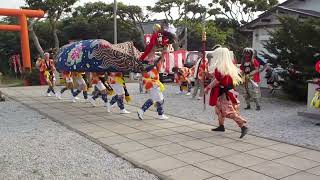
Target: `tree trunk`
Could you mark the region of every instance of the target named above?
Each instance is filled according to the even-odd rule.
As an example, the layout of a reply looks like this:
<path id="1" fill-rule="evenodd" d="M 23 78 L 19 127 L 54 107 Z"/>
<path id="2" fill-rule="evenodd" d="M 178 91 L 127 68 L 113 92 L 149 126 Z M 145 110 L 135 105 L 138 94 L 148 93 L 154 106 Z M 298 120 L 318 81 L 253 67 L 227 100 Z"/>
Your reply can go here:
<path id="1" fill-rule="evenodd" d="M 57 51 L 59 48 L 59 40 L 57 35 L 57 31 L 56 22 L 53 22 L 52 25 L 52 31 L 54 39 L 54 42 L 55 46 L 54 46 Z"/>
<path id="2" fill-rule="evenodd" d="M 37 36 L 33 28 L 34 26 L 34 21 L 32 21 L 29 26 L 29 31 L 34 44 L 41 57 L 44 57 L 44 52 L 42 47 L 41 46 Z"/>

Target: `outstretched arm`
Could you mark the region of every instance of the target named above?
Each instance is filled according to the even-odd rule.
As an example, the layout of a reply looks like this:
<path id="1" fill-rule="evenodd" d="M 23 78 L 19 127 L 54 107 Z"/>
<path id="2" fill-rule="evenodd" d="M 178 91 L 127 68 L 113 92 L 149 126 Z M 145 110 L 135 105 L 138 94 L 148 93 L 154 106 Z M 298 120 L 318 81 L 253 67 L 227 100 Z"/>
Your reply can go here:
<path id="1" fill-rule="evenodd" d="M 205 89 L 205 93 L 208 93 L 210 89 L 217 85 L 219 82 L 217 79 L 214 79 Z"/>
<path id="2" fill-rule="evenodd" d="M 147 57 L 152 50 L 155 45 L 156 47 L 157 41 L 156 42 L 157 38 L 157 34 L 153 34 L 150 40 L 150 42 L 146 47 L 144 52 L 141 56 L 140 59 L 143 60 Z"/>

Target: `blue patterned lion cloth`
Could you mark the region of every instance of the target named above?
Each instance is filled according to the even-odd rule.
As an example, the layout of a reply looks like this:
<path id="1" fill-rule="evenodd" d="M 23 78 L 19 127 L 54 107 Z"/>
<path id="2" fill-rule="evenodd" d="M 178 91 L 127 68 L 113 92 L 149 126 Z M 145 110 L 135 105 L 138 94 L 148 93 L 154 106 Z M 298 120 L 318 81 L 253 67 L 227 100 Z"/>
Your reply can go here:
<path id="1" fill-rule="evenodd" d="M 134 47 L 133 42 L 128 42 L 116 44 L 112 44 L 102 39 L 95 39 L 93 40 L 84 40 L 68 44 L 60 48 L 55 59 L 57 66 L 58 71 L 79 72 L 141 72 L 143 69 L 143 65 L 139 59 L 141 52 Z"/>

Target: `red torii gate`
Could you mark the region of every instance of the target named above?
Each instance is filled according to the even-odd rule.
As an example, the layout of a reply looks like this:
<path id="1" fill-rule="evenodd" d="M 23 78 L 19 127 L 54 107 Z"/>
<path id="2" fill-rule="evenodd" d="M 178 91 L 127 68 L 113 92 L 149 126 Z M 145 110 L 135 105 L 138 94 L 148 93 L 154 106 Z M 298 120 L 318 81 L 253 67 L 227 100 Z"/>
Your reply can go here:
<path id="1" fill-rule="evenodd" d="M 40 18 L 44 16 L 44 11 L 40 10 L 17 9 L 10 9 L 0 8 L 0 16 L 14 16 L 18 17 L 19 21 L 19 25 L 0 25 L 0 31 L 20 31 L 21 47 L 22 51 L 23 67 L 25 71 L 30 71 L 31 69 L 30 49 L 29 44 L 29 37 L 28 32 L 27 17 L 38 17 Z"/>

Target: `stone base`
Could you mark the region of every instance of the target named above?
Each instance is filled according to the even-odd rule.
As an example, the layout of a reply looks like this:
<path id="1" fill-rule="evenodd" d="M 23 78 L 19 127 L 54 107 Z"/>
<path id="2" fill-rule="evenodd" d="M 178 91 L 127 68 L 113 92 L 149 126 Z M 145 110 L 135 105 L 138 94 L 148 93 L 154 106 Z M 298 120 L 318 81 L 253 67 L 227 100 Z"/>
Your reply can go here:
<path id="1" fill-rule="evenodd" d="M 320 121 L 320 110 L 312 109 L 308 109 L 310 108 L 306 109 L 305 111 L 298 112 L 298 116 L 301 116 L 310 118 L 315 119 Z"/>

